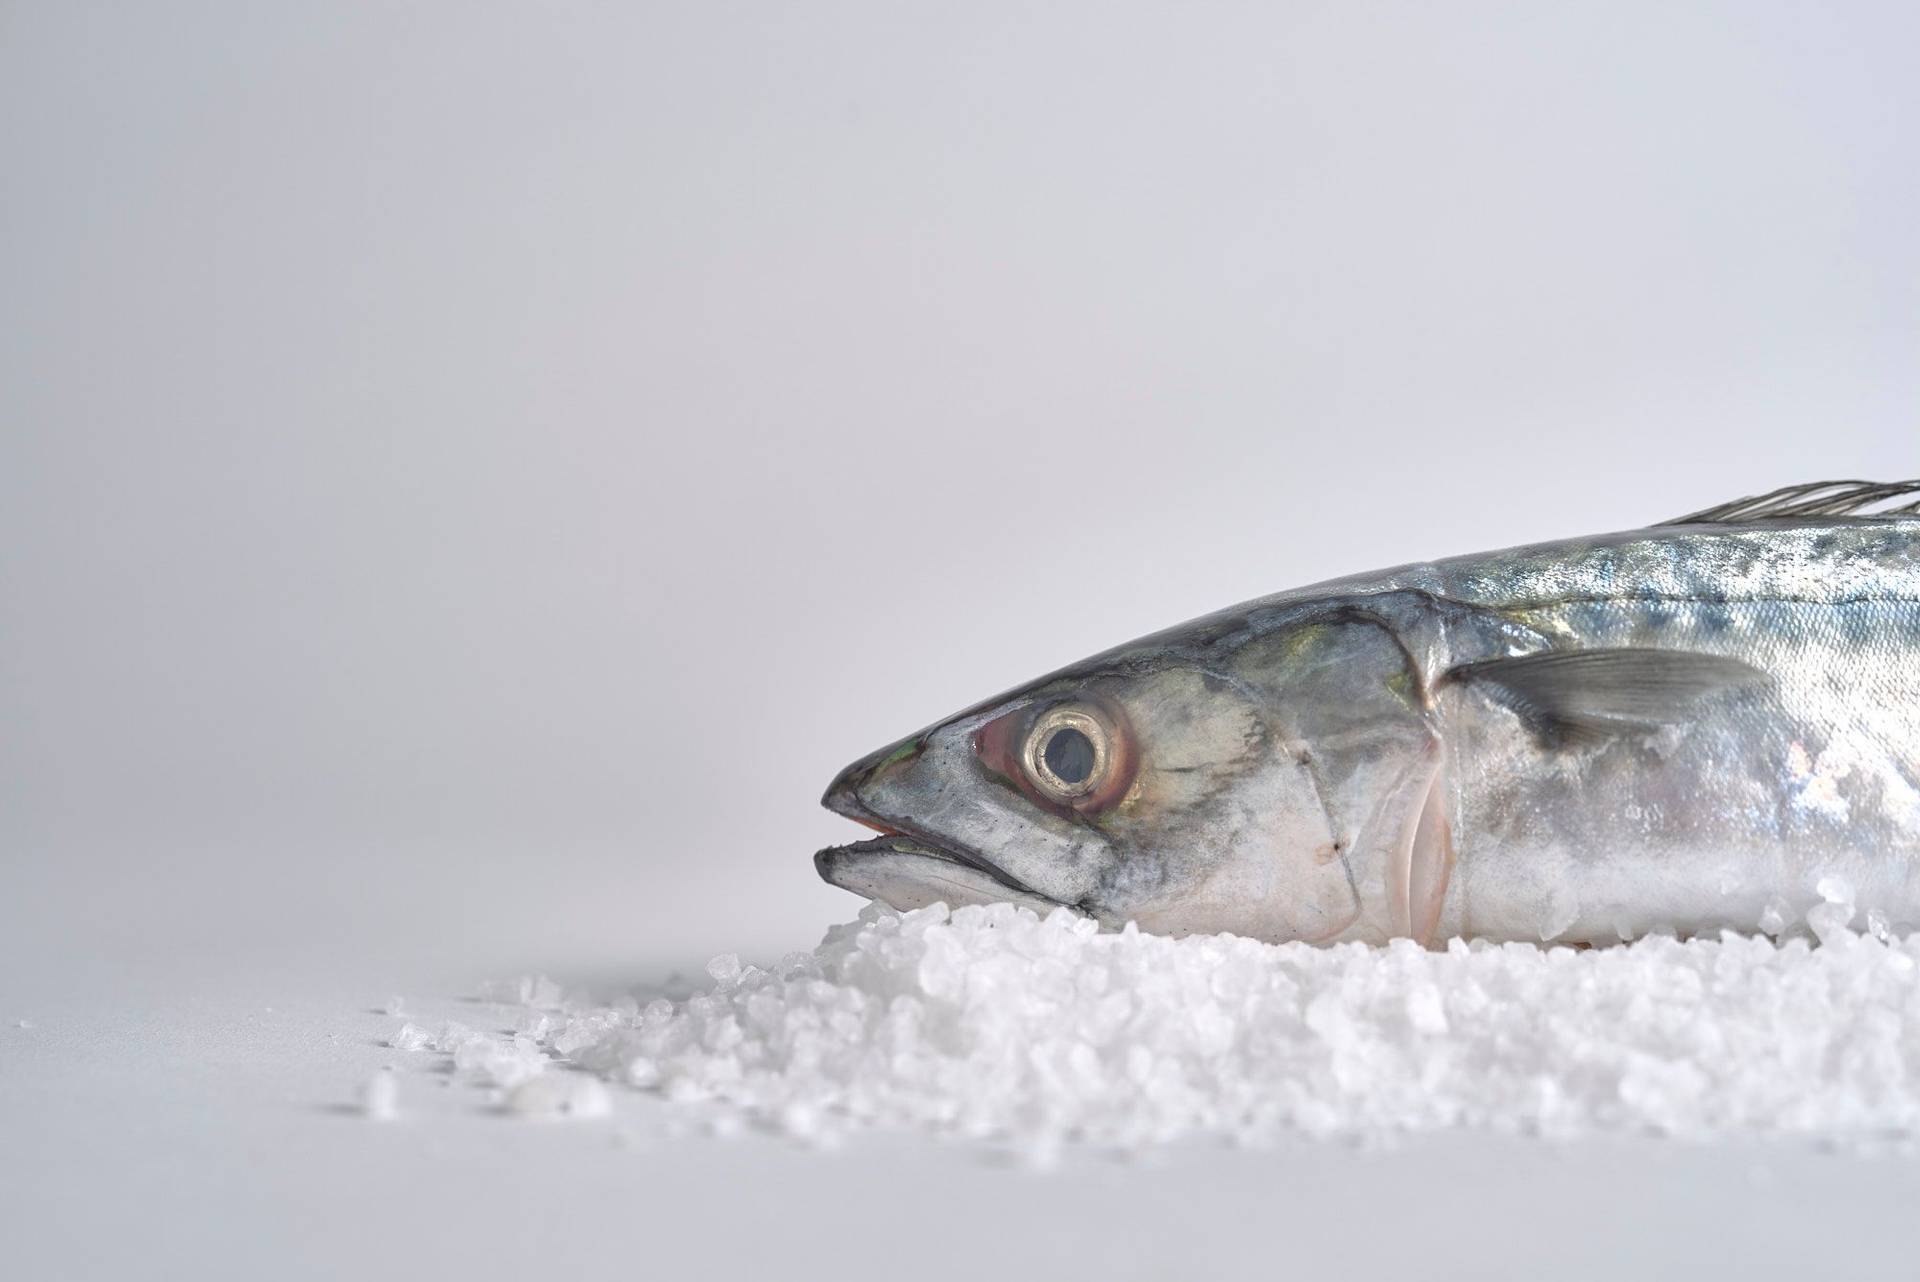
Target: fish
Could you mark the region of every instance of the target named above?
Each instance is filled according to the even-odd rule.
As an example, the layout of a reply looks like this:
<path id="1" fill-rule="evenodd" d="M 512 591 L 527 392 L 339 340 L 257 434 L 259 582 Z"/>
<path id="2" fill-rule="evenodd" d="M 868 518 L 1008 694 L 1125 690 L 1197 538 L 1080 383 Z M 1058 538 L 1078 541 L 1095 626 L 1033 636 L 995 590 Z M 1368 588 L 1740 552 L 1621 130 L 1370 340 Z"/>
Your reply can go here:
<path id="1" fill-rule="evenodd" d="M 1043 913 L 1064 907 L 1109 927 L 1173 934 L 1226 933 L 1277 943 L 1441 943 L 1457 938 L 1601 945 L 1659 933 L 1778 932 L 1822 907 L 1877 930 L 1920 928 L 1920 498 L 1920 481 L 1793 485 L 1629 531 L 1406 565 L 1262 597 L 1119 646 L 962 711 L 851 763 L 829 785 L 822 804 L 880 834 L 816 853 L 825 881 L 897 909 L 1007 902 Z"/>

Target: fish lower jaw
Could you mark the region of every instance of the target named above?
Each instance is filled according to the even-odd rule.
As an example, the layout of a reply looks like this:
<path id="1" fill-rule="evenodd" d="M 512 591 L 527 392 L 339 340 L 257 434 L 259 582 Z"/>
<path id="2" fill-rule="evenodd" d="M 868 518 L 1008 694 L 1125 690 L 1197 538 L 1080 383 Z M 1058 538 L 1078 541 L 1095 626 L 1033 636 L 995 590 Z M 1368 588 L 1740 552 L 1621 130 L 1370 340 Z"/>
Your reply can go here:
<path id="1" fill-rule="evenodd" d="M 999 902 L 1015 903 L 1044 913 L 1059 905 L 1021 885 L 989 865 L 917 838 L 891 833 L 860 842 L 823 849 L 814 856 L 817 872 L 828 883 L 905 912 L 941 901 L 952 907 Z"/>

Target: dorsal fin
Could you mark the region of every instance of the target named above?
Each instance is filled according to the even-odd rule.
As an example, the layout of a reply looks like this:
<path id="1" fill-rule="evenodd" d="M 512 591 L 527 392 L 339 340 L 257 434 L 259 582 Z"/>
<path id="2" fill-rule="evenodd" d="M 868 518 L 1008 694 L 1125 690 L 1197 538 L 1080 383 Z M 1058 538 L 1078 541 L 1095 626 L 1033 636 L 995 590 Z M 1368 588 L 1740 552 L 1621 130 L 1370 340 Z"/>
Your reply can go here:
<path id="1" fill-rule="evenodd" d="M 1891 500 L 1920 495 L 1920 480 L 1893 482 L 1852 481 L 1815 482 L 1785 487 L 1766 494 L 1739 499 L 1658 523 L 1662 525 L 1745 522 L 1788 517 L 1887 516 L 1920 514 L 1920 499 L 1893 506 L 1881 506 Z"/>

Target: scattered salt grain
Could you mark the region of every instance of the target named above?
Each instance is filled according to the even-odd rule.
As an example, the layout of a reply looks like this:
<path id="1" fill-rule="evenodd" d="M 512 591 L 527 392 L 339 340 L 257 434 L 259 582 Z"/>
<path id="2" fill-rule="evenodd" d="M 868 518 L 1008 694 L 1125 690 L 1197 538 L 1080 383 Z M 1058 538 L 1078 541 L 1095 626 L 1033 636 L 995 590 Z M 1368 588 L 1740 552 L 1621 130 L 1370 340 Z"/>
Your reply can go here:
<path id="1" fill-rule="evenodd" d="M 523 1036 L 508 1038 L 477 1035 L 460 1044 L 453 1054 L 455 1070 L 468 1074 L 484 1084 L 509 1088 L 515 1087 L 540 1074 L 546 1066 L 546 1057 L 532 1040 Z"/>
<path id="2" fill-rule="evenodd" d="M 380 1121 L 391 1121 L 397 1116 L 398 1088 L 395 1074 L 381 1070 L 368 1078 L 361 1086 L 359 1096 L 360 1111 L 368 1118 Z"/>
<path id="3" fill-rule="evenodd" d="M 427 1030 L 408 1021 L 388 1039 L 387 1044 L 391 1049 L 403 1051 L 416 1051 L 428 1048 L 433 1045 L 434 1038 Z"/>
<path id="4" fill-rule="evenodd" d="M 528 1117 L 558 1117 L 591 1118 L 608 1116 L 612 1108 L 610 1094 L 598 1079 L 580 1074 L 554 1073 L 534 1077 L 510 1089 L 504 1100 L 504 1108 L 508 1113 Z"/>

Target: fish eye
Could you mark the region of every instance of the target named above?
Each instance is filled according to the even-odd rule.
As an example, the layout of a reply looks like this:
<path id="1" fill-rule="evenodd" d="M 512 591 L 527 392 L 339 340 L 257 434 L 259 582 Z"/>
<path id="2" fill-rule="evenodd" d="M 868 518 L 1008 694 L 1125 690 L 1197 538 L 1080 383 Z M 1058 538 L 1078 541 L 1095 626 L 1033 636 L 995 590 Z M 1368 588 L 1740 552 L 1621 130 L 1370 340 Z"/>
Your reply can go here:
<path id="1" fill-rule="evenodd" d="M 1123 708 L 1093 693 L 1081 693 L 1047 704 L 1022 704 L 977 727 L 972 738 L 975 755 L 984 769 L 1011 784 L 1032 801 L 1057 813 L 1097 816 L 1126 800 L 1138 769 L 1138 752 Z"/>
<path id="2" fill-rule="evenodd" d="M 1050 735 L 1042 752 L 1042 761 L 1054 776 L 1070 785 L 1080 785 L 1090 778 L 1094 770 L 1096 752 L 1092 741 L 1081 731 L 1071 726 L 1061 726 Z"/>
<path id="3" fill-rule="evenodd" d="M 1099 790 L 1110 772 L 1115 754 L 1113 733 L 1094 709 L 1084 705 L 1065 705 L 1047 709 L 1036 718 L 1026 736 L 1020 762 L 1029 781 L 1043 795 L 1056 802 L 1071 803 Z"/>

